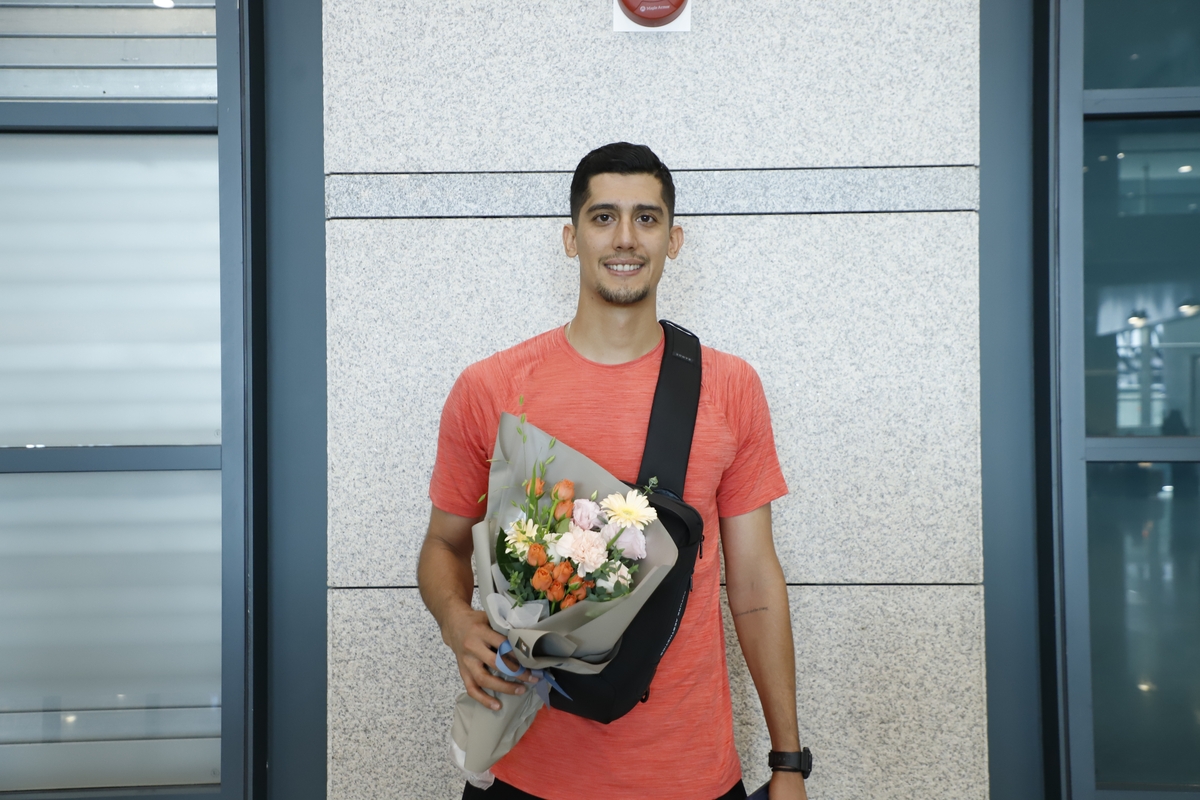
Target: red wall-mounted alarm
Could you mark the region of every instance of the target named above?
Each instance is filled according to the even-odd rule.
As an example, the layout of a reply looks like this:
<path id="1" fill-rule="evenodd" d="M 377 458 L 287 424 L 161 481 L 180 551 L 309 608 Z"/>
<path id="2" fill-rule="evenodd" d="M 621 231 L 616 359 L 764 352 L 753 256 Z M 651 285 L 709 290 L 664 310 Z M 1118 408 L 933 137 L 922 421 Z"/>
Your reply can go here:
<path id="1" fill-rule="evenodd" d="M 665 25 L 675 20 L 681 13 L 689 0 L 619 0 L 619 4 L 625 15 L 639 25 L 654 27 Z"/>

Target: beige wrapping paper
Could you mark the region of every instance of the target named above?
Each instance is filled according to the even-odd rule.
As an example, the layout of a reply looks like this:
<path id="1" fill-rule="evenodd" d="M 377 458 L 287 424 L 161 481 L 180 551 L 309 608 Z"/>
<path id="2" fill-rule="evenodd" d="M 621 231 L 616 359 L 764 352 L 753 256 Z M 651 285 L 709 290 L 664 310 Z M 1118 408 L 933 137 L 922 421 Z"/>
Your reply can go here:
<path id="1" fill-rule="evenodd" d="M 554 667 L 581 674 L 597 674 L 618 651 L 621 635 L 675 562 L 678 552 L 667 530 L 656 520 L 645 527 L 646 554 L 633 578 L 633 590 L 623 597 L 603 602 L 586 600 L 532 624 L 514 628 L 503 615 L 512 603 L 505 584 L 496 584 L 499 571 L 494 562 L 497 536 L 521 515 L 518 507 L 526 497 L 521 483 L 530 477 L 534 464 L 554 456 L 544 475 L 547 488 L 565 478 L 574 481 L 578 499 L 598 493 L 598 500 L 614 493 L 625 495 L 630 488 L 582 454 L 508 413 L 501 416 L 489 479 L 488 507 L 485 519 L 473 527 L 474 563 L 480 599 L 493 629 L 507 636 L 514 649 L 511 655 L 526 669 Z M 458 765 L 469 773 L 483 773 L 513 747 L 530 725 L 542 704 L 537 692 L 528 691 L 523 695 L 498 694 L 502 707 L 494 712 L 462 693 L 457 697 L 451 738 L 464 757 Z"/>

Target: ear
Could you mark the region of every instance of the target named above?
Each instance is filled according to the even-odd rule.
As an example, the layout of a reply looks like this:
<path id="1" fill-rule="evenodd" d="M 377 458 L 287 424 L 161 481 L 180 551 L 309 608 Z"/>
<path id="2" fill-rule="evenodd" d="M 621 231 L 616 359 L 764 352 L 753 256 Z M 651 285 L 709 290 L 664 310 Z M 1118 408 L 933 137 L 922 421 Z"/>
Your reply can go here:
<path id="1" fill-rule="evenodd" d="M 676 224 L 670 230 L 667 256 L 673 260 L 677 257 L 684 243 L 684 233 L 682 227 Z"/>
<path id="2" fill-rule="evenodd" d="M 565 253 L 570 258 L 576 257 L 578 253 L 576 238 L 576 231 L 573 224 L 568 223 L 564 225 L 562 234 Z"/>

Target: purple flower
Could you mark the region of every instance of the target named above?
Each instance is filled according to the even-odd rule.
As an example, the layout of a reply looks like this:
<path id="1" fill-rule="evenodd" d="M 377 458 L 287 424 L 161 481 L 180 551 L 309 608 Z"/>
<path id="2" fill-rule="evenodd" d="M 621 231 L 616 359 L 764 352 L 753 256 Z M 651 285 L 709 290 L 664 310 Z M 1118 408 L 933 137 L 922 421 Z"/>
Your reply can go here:
<path id="1" fill-rule="evenodd" d="M 587 499 L 576 499 L 574 502 L 573 521 L 577 526 L 586 530 L 590 530 L 598 527 L 600 522 L 601 509 L 598 503 Z"/>

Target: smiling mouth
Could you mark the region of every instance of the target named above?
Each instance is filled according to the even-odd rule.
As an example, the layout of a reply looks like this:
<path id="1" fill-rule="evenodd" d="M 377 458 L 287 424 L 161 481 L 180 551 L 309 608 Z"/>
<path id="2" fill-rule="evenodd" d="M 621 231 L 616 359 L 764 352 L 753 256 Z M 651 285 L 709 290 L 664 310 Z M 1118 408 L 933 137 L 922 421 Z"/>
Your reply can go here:
<path id="1" fill-rule="evenodd" d="M 606 263 L 605 266 L 609 271 L 619 274 L 627 275 L 636 272 L 641 269 L 644 265 L 643 263 Z"/>

